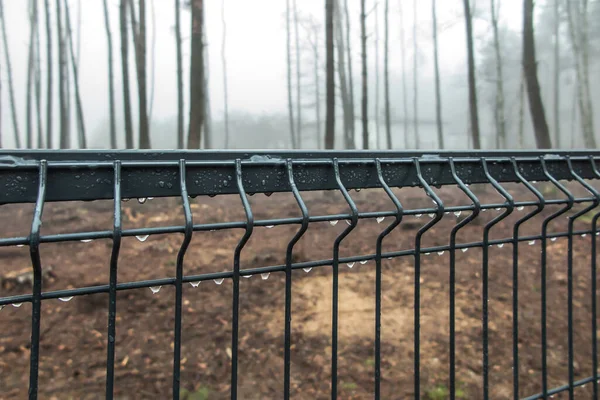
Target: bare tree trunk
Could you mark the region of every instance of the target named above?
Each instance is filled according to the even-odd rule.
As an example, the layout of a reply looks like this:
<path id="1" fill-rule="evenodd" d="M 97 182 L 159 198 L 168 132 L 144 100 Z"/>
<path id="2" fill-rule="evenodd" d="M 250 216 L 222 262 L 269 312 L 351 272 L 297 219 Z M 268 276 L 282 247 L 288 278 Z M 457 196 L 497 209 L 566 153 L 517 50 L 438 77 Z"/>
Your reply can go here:
<path id="1" fill-rule="evenodd" d="M 131 112 L 131 106 L 129 80 L 128 57 L 127 13 L 127 0 L 120 0 L 120 25 L 121 47 L 121 60 L 122 74 L 124 106 L 125 134 L 126 144 L 126 148 L 132 149 L 134 145 L 133 136 L 133 128 Z"/>
<path id="2" fill-rule="evenodd" d="M 348 134 L 349 138 L 346 147 L 348 149 L 355 149 L 355 115 L 354 92 L 353 69 L 351 37 L 350 14 L 349 16 L 348 0 L 344 0 L 345 17 L 346 27 L 346 51 L 348 59 L 348 93 L 349 97 L 348 102 Z"/>
<path id="3" fill-rule="evenodd" d="M 191 17 L 191 27 L 192 31 L 191 40 L 190 90 L 190 109 L 188 139 L 188 149 L 196 149 L 200 148 L 201 140 L 201 133 L 204 122 L 205 101 L 204 84 L 204 61 L 203 24 L 204 0 L 192 0 Z"/>
<path id="4" fill-rule="evenodd" d="M 110 144 L 112 149 L 117 149 L 115 109 L 114 78 L 113 63 L 113 54 L 112 35 L 110 27 L 110 20 L 108 10 L 107 0 L 104 0 L 103 2 L 106 34 L 108 54 L 108 74 L 109 96 L 109 113 L 110 135 Z"/>
<path id="5" fill-rule="evenodd" d="M 177 117 L 177 143 L 178 149 L 184 149 L 184 125 L 183 114 L 184 110 L 183 89 L 183 77 L 182 54 L 182 46 L 180 12 L 180 0 L 175 0 L 175 29 L 176 51 L 177 75 L 177 108 L 178 112 Z"/>
<path id="6" fill-rule="evenodd" d="M 146 31 L 145 0 L 139 0 L 139 28 L 136 19 L 133 0 L 130 0 L 130 7 L 135 54 L 136 72 L 138 84 L 138 88 L 139 110 L 138 114 L 139 120 L 139 148 L 146 149 L 151 147 L 148 119 L 147 94 L 146 59 Z"/>
<path id="7" fill-rule="evenodd" d="M 497 148 L 506 148 L 506 128 L 504 100 L 504 92 L 503 69 L 502 64 L 503 62 L 500 47 L 500 40 L 498 30 L 498 17 L 499 11 L 496 9 L 495 0 L 491 0 L 491 10 L 495 57 L 496 61 L 496 96 L 495 113 L 497 132 Z"/>
<path id="8" fill-rule="evenodd" d="M 155 79 L 156 57 L 156 17 L 155 13 L 154 0 L 150 0 L 150 5 L 152 25 L 151 40 L 151 50 L 150 61 L 151 65 L 150 80 L 150 96 L 148 108 L 148 121 L 149 129 L 151 129 L 155 88 Z"/>
<path id="9" fill-rule="evenodd" d="M 389 0 L 385 0 L 384 17 L 384 79 L 385 113 L 385 123 L 386 129 L 387 149 L 392 149 L 391 120 L 390 98 L 389 83 Z M 404 42 L 401 46 L 404 47 Z"/>
<path id="10" fill-rule="evenodd" d="M 38 136 L 37 139 L 38 148 L 44 148 L 44 143 L 42 119 L 42 99 L 41 76 L 41 60 L 40 37 L 39 20 L 36 6 L 35 22 L 36 26 L 36 34 L 35 39 L 36 47 L 35 56 L 34 79 L 36 110 L 36 123 Z"/>
<path id="11" fill-rule="evenodd" d="M 288 112 L 290 128 L 290 132 L 292 148 L 295 149 L 297 148 L 297 143 L 295 131 L 294 112 L 293 108 L 292 91 L 291 51 L 291 41 L 290 10 L 290 0 L 286 0 L 286 33 L 287 37 L 286 41 L 287 61 L 287 78 L 288 100 Z"/>
<path id="12" fill-rule="evenodd" d="M 365 0 L 361 0 L 361 41 L 362 75 L 362 127 L 363 145 L 363 149 L 369 149 L 368 117 L 368 94 L 367 73 L 367 69 L 366 26 L 366 19 Z"/>
<path id="13" fill-rule="evenodd" d="M 533 0 L 524 0 L 523 21 L 523 65 L 526 82 L 529 101 L 529 106 L 534 128 L 536 141 L 538 149 L 547 149 L 552 147 L 550 136 L 540 92 L 540 88 L 537 76 L 537 64 L 535 54 L 535 44 L 533 22 Z"/>
<path id="14" fill-rule="evenodd" d="M 401 28 L 400 31 L 401 50 L 402 82 L 403 108 L 404 113 L 403 117 L 404 139 L 404 145 L 405 149 L 409 149 L 408 133 L 409 129 L 408 110 L 407 90 L 406 73 L 406 56 L 405 27 L 403 9 L 403 0 L 399 0 L 399 12 Z"/>
<path id="15" fill-rule="evenodd" d="M 301 54 L 299 34 L 298 12 L 297 7 L 296 0 L 293 0 L 294 33 L 295 35 L 296 65 L 296 110 L 296 138 L 298 148 L 302 148 L 302 115 L 301 92 Z"/>
<path id="16" fill-rule="evenodd" d="M 354 148 L 354 137 L 351 136 L 350 129 L 350 103 L 348 93 L 345 59 L 345 51 L 346 47 L 344 42 L 343 21 L 341 13 L 341 9 L 339 0 L 336 0 L 335 5 L 335 22 L 336 24 L 334 28 L 336 35 L 336 48 L 338 56 L 338 68 L 337 68 L 341 98 L 342 102 L 343 118 L 344 145 L 345 149 L 349 149 Z"/>
<path id="17" fill-rule="evenodd" d="M 520 77 L 519 94 L 519 134 L 518 138 L 519 142 L 519 148 L 522 149 L 524 148 L 524 113 L 525 91 L 525 75 L 523 70 Z"/>
<path id="18" fill-rule="evenodd" d="M 571 136 L 570 148 L 572 149 L 576 148 L 577 124 L 576 124 L 578 104 L 579 95 L 578 94 L 578 86 L 573 84 L 573 97 L 571 115 L 571 124 L 570 128 Z"/>
<path id="19" fill-rule="evenodd" d="M 318 31 L 319 30 L 315 29 L 315 39 L 313 47 L 314 61 L 314 69 L 315 91 L 315 105 L 316 109 L 317 129 L 317 140 L 318 148 L 323 149 L 322 130 L 321 122 L 320 95 L 319 70 Z"/>
<path id="20" fill-rule="evenodd" d="M 379 117 L 379 97 L 380 99 L 379 90 L 379 72 L 380 68 L 379 63 L 379 12 L 379 3 L 377 2 L 374 7 L 375 17 L 375 84 L 374 114 L 376 133 L 376 138 L 377 148 L 381 150 L 380 118 Z"/>
<path id="21" fill-rule="evenodd" d="M 64 1 L 65 9 L 65 14 L 66 32 L 69 49 L 71 58 L 71 62 L 73 70 L 73 76 L 75 92 L 76 109 L 78 126 L 79 147 L 83 149 L 87 148 L 85 124 L 81 99 L 79 88 L 78 73 L 78 66 L 74 49 L 73 44 L 71 27 L 70 18 L 67 1 Z"/>
<path id="22" fill-rule="evenodd" d="M 593 111 L 589 89 L 589 78 L 585 75 L 589 75 L 589 68 L 587 34 L 587 1 L 583 0 L 584 8 L 583 12 L 579 8 L 579 2 L 574 2 L 577 8 L 573 11 L 571 1 L 567 1 L 567 9 L 569 29 L 574 56 L 576 75 L 579 107 L 581 115 L 580 118 L 586 148 L 596 148 L 596 143 L 593 125 Z"/>
<path id="23" fill-rule="evenodd" d="M 561 69 L 560 62 L 560 17 L 559 10 L 560 0 L 554 0 L 554 80 L 553 84 L 554 94 L 554 120 L 555 142 L 556 148 L 561 148 L 560 121 L 560 73 Z"/>
<path id="24" fill-rule="evenodd" d="M 21 148 L 21 143 L 16 106 L 14 95 L 14 89 L 10 56 L 6 31 L 6 27 L 4 15 L 4 0 L 0 0 L 0 22 L 2 26 L 2 36 L 4 51 L 9 91 L 9 98 L 11 110 L 12 121 L 16 148 Z"/>
<path id="25" fill-rule="evenodd" d="M 223 27 L 222 36 L 221 58 L 222 62 L 223 83 L 224 101 L 224 118 L 225 140 L 225 149 L 229 148 L 229 124 L 228 101 L 228 89 L 227 70 L 226 47 L 226 29 L 225 6 L 225 0 L 222 0 L 222 8 L 221 12 L 222 20 L 222 29 Z"/>
<path id="26" fill-rule="evenodd" d="M 30 0 L 28 8 L 30 28 L 28 59 L 27 69 L 26 104 L 26 145 L 29 149 L 33 148 L 33 135 L 32 118 L 31 114 L 32 110 L 32 101 L 33 95 L 32 91 L 34 71 L 35 41 L 35 35 L 36 25 L 34 16 L 37 14 L 37 0 Z"/>
<path id="27" fill-rule="evenodd" d="M 57 28 L 58 45 L 59 65 L 59 93 L 60 115 L 60 148 L 65 149 L 70 147 L 69 127 L 68 128 L 67 98 L 66 87 L 68 84 L 65 74 L 66 70 L 66 57 L 63 28 L 62 27 L 61 0 L 56 0 Z"/>
<path id="28" fill-rule="evenodd" d="M 204 109 L 204 122 L 203 127 L 204 131 L 203 140 L 203 149 L 212 149 L 212 123 L 209 91 L 210 73 L 210 69 L 209 54 L 207 50 L 207 46 L 204 46 L 203 63 L 204 61 L 204 93 L 205 95 L 203 99 Z M 206 27 L 206 10 L 203 8 L 202 19 L 202 25 Z M 207 30 L 203 28 L 203 43 L 208 43 L 207 36 Z"/>
<path id="29" fill-rule="evenodd" d="M 413 3 L 413 89 L 414 87 L 413 96 L 413 108 L 414 130 L 414 136 L 416 150 L 420 148 L 419 138 L 418 95 L 418 58 L 417 35 L 417 19 L 418 15 L 417 10 L 417 0 L 414 0 Z"/>
<path id="30" fill-rule="evenodd" d="M 326 118 L 325 141 L 325 149 L 333 149 L 335 144 L 335 95 L 334 72 L 334 57 L 333 26 L 334 4 L 334 0 L 325 0 L 326 8 L 325 16 L 326 32 Z"/>
<path id="31" fill-rule="evenodd" d="M 442 116 L 440 80 L 440 76 L 438 56 L 438 42 L 437 25 L 436 4 L 436 0 L 432 0 L 432 18 L 434 53 L 434 66 L 435 82 L 436 104 L 436 121 L 438 145 L 441 149 L 445 149 L 444 141 L 442 120 Z"/>
<path id="32" fill-rule="evenodd" d="M 473 147 L 476 149 L 481 149 L 478 110 L 477 95 L 475 71 L 474 51 L 472 27 L 472 18 L 469 0 L 463 0 L 465 18 L 468 58 L 468 71 L 469 93 L 470 120 L 471 130 L 471 134 L 473 138 Z"/>
<path id="33" fill-rule="evenodd" d="M 79 67 L 80 63 L 80 59 L 81 35 L 81 0 L 77 0 L 77 19 L 76 36 L 77 40 L 76 49 L 76 63 Z"/>
<path id="34" fill-rule="evenodd" d="M 53 105 L 53 68 L 52 45 L 52 28 L 50 16 L 50 7 L 49 0 L 45 0 L 45 12 L 46 34 L 46 44 L 47 62 L 46 66 L 47 70 L 46 107 L 46 148 L 51 149 L 52 147 L 52 135 L 53 129 L 52 125 Z"/>

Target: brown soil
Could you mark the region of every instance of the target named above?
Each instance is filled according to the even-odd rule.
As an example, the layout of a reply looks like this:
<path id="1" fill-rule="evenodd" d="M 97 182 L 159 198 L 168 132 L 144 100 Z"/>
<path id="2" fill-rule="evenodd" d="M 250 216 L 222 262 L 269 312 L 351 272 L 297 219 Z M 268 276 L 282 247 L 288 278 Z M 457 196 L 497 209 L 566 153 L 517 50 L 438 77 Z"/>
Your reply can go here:
<path id="1" fill-rule="evenodd" d="M 39 388 L 40 399 L 102 399 L 105 387 L 108 294 L 77 296 L 70 301 L 48 300 L 42 303 Z M 167 285 L 154 295 L 148 288 L 118 292 L 117 336 L 115 393 L 118 399 L 166 398 L 171 396 L 175 288 Z M 195 287 L 184 285 L 184 296 L 181 386 L 189 399 L 228 399 L 230 380 L 232 283 L 227 278 L 220 286 L 208 280 Z M 277 272 L 262 280 L 260 275 L 240 281 L 239 399 L 280 399 L 283 388 L 284 272 Z M 328 399 L 330 390 L 332 281 L 331 266 L 293 271 L 292 308 L 292 396 L 299 399 Z M 373 398 L 375 262 L 340 266 L 339 289 L 339 397 L 345 399 Z M 406 256 L 383 261 L 382 322 L 382 398 L 407 399 L 413 394 L 414 257 Z M 425 398 L 440 399 L 448 386 L 449 296 L 448 250 L 442 254 L 423 255 L 421 270 L 421 392 Z M 457 378 L 462 399 L 482 397 L 481 248 L 456 252 L 456 318 Z M 509 398 L 512 394 L 512 245 L 489 248 L 489 293 L 490 393 L 492 398 Z M 540 286 L 540 244 L 520 243 L 519 302 L 520 396 L 530 395 L 541 391 Z M 41 247 L 43 267 L 52 272 L 45 275 L 44 292 L 107 283 L 111 240 L 96 240 L 89 243 L 44 243 Z M 567 238 L 548 242 L 548 355 L 549 383 L 553 386 L 567 383 Z M 0 312 L 0 398 L 26 398 L 28 388 L 30 320 L 31 305 L 25 302 L 20 308 L 8 306 Z M 119 260 L 119 283 L 175 276 L 175 260 L 184 235 L 152 235 L 146 242 L 124 237 Z M 575 379 L 591 376 L 591 348 L 590 235 L 574 238 Z M 112 229 L 112 202 L 46 204 L 42 235 Z M 185 259 L 185 275 L 231 270 L 234 248 L 241 237 L 242 229 L 195 233 Z M 286 245 L 299 227 L 295 224 L 267 229 L 258 227 L 242 253 L 242 269 L 284 264 Z M 155 199 L 140 205 L 135 201 L 123 202 L 124 228 L 182 225 L 184 217 L 179 199 Z M 16 278 L 31 266 L 27 247 L 0 248 L 1 297 L 32 292 L 29 280 Z M 295 262 L 332 258 L 333 240 L 347 225 L 342 221 L 336 225 L 313 223 L 294 251 Z M 239 196 L 193 199 L 194 223 L 245 220 Z M 358 227 L 342 242 L 341 257 L 374 254 L 376 237 L 393 218 L 379 224 L 374 220 L 360 220 Z M 257 220 L 301 215 L 291 194 L 275 194 L 269 198 L 259 194 L 250 199 Z M 0 237 L 26 236 L 30 225 L 32 205 L 9 205 L 0 207 Z M 384 242 L 384 252 L 413 248 L 415 233 L 429 218 L 426 214 L 420 218 L 408 217 Z M 311 215 L 343 213 L 348 211 L 340 194 L 306 193 L 304 197 Z M 395 209 L 382 190 L 351 192 L 360 212 Z M 451 213 L 424 235 L 423 247 L 446 245 L 457 218 Z M 458 233 L 458 243 L 480 241 L 484 225 L 500 211 L 490 210 Z M 430 200 L 418 188 L 395 191 L 406 209 L 432 206 Z M 513 223 L 529 209 L 508 216 L 491 230 L 492 239 L 512 237 Z M 469 204 L 467 198 L 454 187 L 436 190 L 447 205 Z M 541 215 L 522 226 L 521 234 L 539 234 L 542 219 L 559 208 L 549 205 Z M 474 188 L 483 202 L 502 202 L 492 188 Z M 520 188 L 508 185 L 516 201 L 533 199 Z M 549 226 L 552 232 L 566 230 L 568 219 L 561 217 Z M 577 398 L 592 398 L 590 386 L 576 389 Z M 575 228 L 589 229 L 590 218 L 584 217 Z M 547 190 L 548 199 L 557 194 Z"/>

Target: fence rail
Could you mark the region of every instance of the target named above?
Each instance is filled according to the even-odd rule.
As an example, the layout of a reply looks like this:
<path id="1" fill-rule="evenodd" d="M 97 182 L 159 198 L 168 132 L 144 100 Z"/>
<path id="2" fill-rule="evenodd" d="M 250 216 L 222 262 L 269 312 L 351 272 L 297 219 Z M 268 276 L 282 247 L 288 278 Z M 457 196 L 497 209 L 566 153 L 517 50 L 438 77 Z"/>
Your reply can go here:
<path id="1" fill-rule="evenodd" d="M 489 246 L 511 244 L 513 251 L 512 314 L 513 398 L 519 398 L 519 301 L 518 296 L 519 244 L 541 239 L 541 373 L 540 392 L 525 398 L 538 400 L 565 391 L 574 399 L 575 388 L 592 383 L 594 397 L 598 398 L 598 365 L 596 295 L 596 240 L 599 211 L 593 216 L 589 229 L 575 230 L 575 220 L 599 207 L 600 194 L 587 180 L 600 178 L 597 162 L 600 152 L 442 152 L 434 154 L 403 152 L 169 152 L 0 151 L 0 204 L 36 203 L 29 236 L 0 239 L 0 247 L 29 245 L 33 274 L 32 294 L 0 297 L 0 308 L 13 303 L 32 302 L 32 322 L 29 399 L 37 399 L 41 308 L 44 300 L 100 293 L 109 294 L 108 314 L 106 378 L 106 398 L 113 398 L 116 337 L 117 291 L 171 285 L 175 287 L 175 313 L 173 363 L 173 398 L 180 398 L 182 291 L 183 283 L 220 279 L 232 279 L 231 398 L 238 398 L 239 277 L 264 273 L 285 272 L 284 381 L 284 399 L 290 397 L 292 270 L 331 266 L 333 303 L 331 341 L 331 399 L 338 397 L 338 270 L 340 263 L 376 260 L 374 348 L 374 398 L 381 398 L 381 294 L 382 258 L 414 257 L 414 383 L 413 396 L 421 399 L 420 267 L 422 256 L 427 253 L 449 251 L 449 386 L 450 398 L 454 399 L 457 393 L 455 328 L 456 318 L 455 289 L 456 250 L 481 247 L 482 319 L 482 399 L 490 397 L 488 282 Z M 109 281 L 104 285 L 55 291 L 43 291 L 40 243 L 113 239 Z M 563 386 L 551 388 L 548 383 L 547 296 L 546 286 L 547 240 L 565 236 L 568 241 L 568 375 Z M 121 241 L 123 237 L 152 235 L 182 232 L 184 240 L 178 252 L 175 277 L 131 282 L 116 282 Z M 592 345 L 591 352 L 593 376 L 575 381 L 573 344 L 577 328 L 573 320 L 573 236 L 591 234 L 591 263 Z M 114 199 L 114 221 L 113 230 L 41 235 L 42 214 L 47 201 Z M 225 272 L 184 275 L 184 259 L 194 231 L 241 229 L 244 233 L 236 247 L 231 269 Z M 244 270 L 240 264 L 240 256 L 255 227 L 264 227 L 295 224 L 299 229 L 287 247 L 285 264 Z M 130 198 L 177 197 L 182 199 L 183 225 L 155 228 L 122 229 L 122 201 Z M 293 263 L 294 247 L 313 222 L 346 220 L 348 225 L 333 242 L 331 258 Z M 245 220 L 233 222 L 194 224 L 189 197 L 239 194 L 245 214 Z M 374 219 L 392 216 L 393 221 L 377 238 L 376 252 L 365 256 L 340 257 L 339 246 L 362 219 Z M 287 192 L 293 195 L 302 217 L 256 220 L 247 197 L 253 193 Z M 348 206 L 349 213 L 330 215 L 309 215 L 301 191 L 334 190 L 340 192 Z M 423 214 L 432 217 L 416 232 L 413 249 L 383 253 L 382 244 L 386 237 L 403 222 L 403 218 Z M 349 189 L 382 188 L 395 207 L 394 211 L 360 212 L 349 193 Z M 453 226 L 447 246 L 421 247 L 422 236 L 448 214 L 461 212 L 469 215 Z M 482 241 L 457 243 L 456 234 L 486 210 L 501 211 L 484 226 Z M 406 209 L 394 191 L 394 187 L 421 187 L 432 201 L 420 208 Z M 490 240 L 490 230 L 514 212 L 528 206 L 526 213 L 514 223 L 512 237 Z M 434 188 L 454 185 L 470 199 L 470 204 L 446 207 Z M 535 235 L 520 235 L 519 228 L 547 207 L 563 206 L 543 220 L 541 232 Z M 493 186 L 504 200 L 497 203 L 482 203 L 468 185 L 482 183 Z M 515 201 L 502 184 L 515 181 L 537 199 L 529 201 Z M 550 182 L 564 197 L 559 199 L 548 199 L 533 185 L 537 182 Z M 568 231 L 548 233 L 548 224 L 568 212 Z M 574 181 L 585 189 L 589 195 L 578 197 L 563 184 L 563 180 Z"/>

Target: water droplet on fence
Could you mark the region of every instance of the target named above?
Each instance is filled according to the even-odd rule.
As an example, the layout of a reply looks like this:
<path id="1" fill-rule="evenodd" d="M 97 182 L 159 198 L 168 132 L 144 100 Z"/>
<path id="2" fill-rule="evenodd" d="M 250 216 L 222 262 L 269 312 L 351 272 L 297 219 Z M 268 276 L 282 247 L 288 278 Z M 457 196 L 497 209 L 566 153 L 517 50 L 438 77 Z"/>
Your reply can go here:
<path id="1" fill-rule="evenodd" d="M 251 275 L 242 275 L 242 277 L 246 279 L 249 279 L 253 276 Z"/>
<path id="2" fill-rule="evenodd" d="M 450 212 L 445 212 L 445 215 L 449 215 Z"/>
<path id="3" fill-rule="evenodd" d="M 304 272 L 308 273 L 312 270 L 312 266 L 311 268 L 303 268 Z"/>
<path id="4" fill-rule="evenodd" d="M 344 221 L 348 224 L 346 225 L 351 225 L 351 221 L 350 220 L 346 220 Z"/>
<path id="5" fill-rule="evenodd" d="M 149 200 L 149 201 L 154 199 L 154 197 L 148 197 L 147 200 Z M 195 196 L 191 197 L 194 198 L 195 198 Z"/>
<path id="6" fill-rule="evenodd" d="M 355 262 L 350 262 L 346 264 L 348 265 L 347 266 L 350 268 L 352 268 L 355 264 Z"/>
<path id="7" fill-rule="evenodd" d="M 270 274 L 271 273 L 262 273 L 261 276 L 262 280 L 267 280 L 269 278 Z"/>
<path id="8" fill-rule="evenodd" d="M 330 225 L 335 226 L 338 222 L 338 220 L 333 220 L 329 221 Z"/>
<path id="9" fill-rule="evenodd" d="M 383 217 L 377 217 L 376 220 L 379 224 L 380 223 L 384 221 L 385 217 L 381 216 Z"/>
<path id="10" fill-rule="evenodd" d="M 216 283 L 214 284 L 221 285 L 223 283 L 224 279 L 225 278 L 220 278 L 212 280 Z"/>
<path id="11" fill-rule="evenodd" d="M 537 184 L 537 181 L 532 181 L 533 184 Z"/>
<path id="12" fill-rule="evenodd" d="M 122 200 L 123 202 L 127 202 L 131 199 L 127 198 L 123 198 Z"/>
<path id="13" fill-rule="evenodd" d="M 17 308 L 21 307 L 22 303 L 13 303 L 12 306 L 16 308 Z"/>
<path id="14" fill-rule="evenodd" d="M 517 207 L 517 210 L 520 211 L 524 210 L 524 206 L 521 206 Z"/>
<path id="15" fill-rule="evenodd" d="M 388 257 L 387 260 L 391 260 L 394 258 L 392 257 Z"/>
<path id="16" fill-rule="evenodd" d="M 362 260 L 358 262 L 362 265 L 363 265 L 367 263 L 369 261 L 367 260 Z"/>
<path id="17" fill-rule="evenodd" d="M 426 256 L 432 254 L 430 252 L 426 252 L 425 254 Z"/>
<path id="18" fill-rule="evenodd" d="M 155 287 L 150 287 L 150 289 L 154 295 L 155 294 L 158 293 L 161 289 L 162 286 L 159 286 Z"/>
<path id="19" fill-rule="evenodd" d="M 535 240 L 532 240 L 527 243 L 530 245 L 534 245 L 535 244 Z"/>
<path id="20" fill-rule="evenodd" d="M 267 229 L 270 229 L 274 227 L 274 225 L 269 225 L 265 226 Z"/>
<path id="21" fill-rule="evenodd" d="M 497 244 L 498 249 L 499 248 L 502 248 L 504 245 L 504 243 L 501 243 Z"/>
<path id="22" fill-rule="evenodd" d="M 0 311 L 5 308 L 5 305 L 0 305 Z"/>
<path id="23" fill-rule="evenodd" d="M 494 209 L 497 211 L 500 211 L 502 209 L 499 207 Z"/>
<path id="24" fill-rule="evenodd" d="M 190 285 L 193 287 L 198 287 L 201 282 L 202 281 L 197 281 L 195 282 L 190 282 Z"/>
<path id="25" fill-rule="evenodd" d="M 427 215 L 432 219 L 435 218 L 435 214 L 431 213 Z"/>
<path id="26" fill-rule="evenodd" d="M 457 218 L 461 215 L 461 211 L 455 211 L 454 214 Z"/>
<path id="27" fill-rule="evenodd" d="M 587 236 L 587 234 L 583 233 L 585 234 L 581 234 L 582 239 L 583 238 Z"/>
<path id="28" fill-rule="evenodd" d="M 68 302 L 73 299 L 73 296 L 69 296 L 71 297 L 62 297 L 58 299 L 63 302 Z"/>
<path id="29" fill-rule="evenodd" d="M 139 204 L 143 204 L 145 203 L 147 199 L 144 197 L 139 198 L 137 199 Z"/>
<path id="30" fill-rule="evenodd" d="M 444 254 L 446 252 L 444 251 L 439 251 L 436 253 L 440 256 Z"/>
<path id="31" fill-rule="evenodd" d="M 422 214 L 416 214 L 415 217 L 417 218 L 421 218 Z"/>
<path id="32" fill-rule="evenodd" d="M 92 239 L 81 239 L 83 240 L 79 240 L 83 243 L 88 243 L 94 240 Z"/>
<path id="33" fill-rule="evenodd" d="M 461 250 L 463 253 L 468 251 L 468 248 L 462 248 Z"/>
<path id="34" fill-rule="evenodd" d="M 136 238 L 141 242 L 145 242 L 148 238 L 151 235 L 137 235 Z"/>
<path id="35" fill-rule="evenodd" d="M 19 244 L 17 245 L 15 246 L 17 247 L 24 247 L 24 244 Z"/>
<path id="36" fill-rule="evenodd" d="M 550 240 L 554 242 L 555 241 L 558 239 L 555 237 L 551 238 Z"/>
<path id="37" fill-rule="evenodd" d="M 361 190 L 361 188 L 356 188 L 355 190 L 356 192 L 360 192 Z"/>

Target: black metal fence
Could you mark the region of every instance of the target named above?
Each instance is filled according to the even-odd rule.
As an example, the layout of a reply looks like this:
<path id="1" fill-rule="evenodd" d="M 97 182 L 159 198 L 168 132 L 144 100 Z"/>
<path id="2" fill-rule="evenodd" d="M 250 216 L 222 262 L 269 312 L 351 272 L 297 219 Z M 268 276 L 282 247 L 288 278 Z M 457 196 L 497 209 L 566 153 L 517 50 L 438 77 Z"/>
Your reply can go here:
<path id="1" fill-rule="evenodd" d="M 331 399 L 338 397 L 338 270 L 340 264 L 372 259 L 376 262 L 375 296 L 376 301 L 373 352 L 374 398 L 381 398 L 381 296 L 382 258 L 414 257 L 414 369 L 414 399 L 423 397 L 421 385 L 420 276 L 421 260 L 425 253 L 449 251 L 449 354 L 448 375 L 449 397 L 454 399 L 457 391 L 455 334 L 456 314 L 455 294 L 456 250 L 481 248 L 481 299 L 481 325 L 482 399 L 490 396 L 488 301 L 488 248 L 493 245 L 512 244 L 512 354 L 513 398 L 519 398 L 519 314 L 518 281 L 520 243 L 541 240 L 541 305 L 541 378 L 538 394 L 528 394 L 528 399 L 546 398 L 565 391 L 574 399 L 575 389 L 590 383 L 594 398 L 598 398 L 598 366 L 596 292 L 596 241 L 600 194 L 588 181 L 600 178 L 596 152 L 479 152 L 465 153 L 443 152 L 433 155 L 403 152 L 153 152 L 32 151 L 0 153 L 0 204 L 36 203 L 29 236 L 0 239 L 0 246 L 29 246 L 33 276 L 32 294 L 0 298 L 0 307 L 29 301 L 32 305 L 29 398 L 37 399 L 41 309 L 45 300 L 101 293 L 109 293 L 106 370 L 106 398 L 113 398 L 116 343 L 117 291 L 171 285 L 175 287 L 172 388 L 173 398 L 180 398 L 182 314 L 182 285 L 187 282 L 232 279 L 231 398 L 237 399 L 239 324 L 239 278 L 243 276 L 280 271 L 285 273 L 284 380 L 283 399 L 290 397 L 292 271 L 303 268 L 331 267 L 333 304 L 331 340 Z M 43 292 L 40 243 L 82 241 L 101 238 L 113 240 L 109 281 L 104 285 Z M 547 375 L 547 241 L 564 236 L 568 241 L 567 283 L 568 297 L 568 376 L 564 377 L 564 386 L 549 387 Z M 176 277 L 130 282 L 116 282 L 122 237 L 151 235 L 182 232 L 185 237 L 177 256 Z M 574 340 L 580 328 L 573 322 L 573 238 L 577 235 L 591 235 L 591 344 L 590 353 L 593 375 L 576 381 L 574 370 Z M 114 199 L 114 227 L 111 231 L 40 235 L 44 207 L 47 202 Z M 226 272 L 186 276 L 183 261 L 194 231 L 241 229 L 244 233 L 236 248 L 231 269 Z M 121 201 L 130 198 L 169 197 L 181 197 L 185 219 L 185 225 L 158 228 L 122 229 Z M 287 247 L 285 264 L 251 269 L 242 268 L 239 257 L 256 226 L 298 225 L 297 232 Z M 345 220 L 349 224 L 334 241 L 330 259 L 293 263 L 294 248 L 312 222 Z M 240 196 L 246 217 L 244 221 L 194 225 L 189 197 L 236 194 Z M 340 244 L 362 219 L 373 219 L 392 216 L 393 220 L 377 237 L 375 253 L 367 256 L 340 258 Z M 292 192 L 302 217 L 255 220 L 247 194 Z M 341 192 L 350 210 L 347 214 L 311 216 L 300 192 L 314 190 L 332 190 Z M 427 214 L 432 218 L 417 230 L 413 249 L 383 253 L 382 242 L 406 217 Z M 395 211 L 361 213 L 350 195 L 349 189 L 382 188 L 395 206 Z M 461 212 L 469 215 L 452 228 L 447 246 L 421 247 L 422 236 L 447 214 Z M 482 241 L 457 244 L 457 233 L 479 216 L 480 212 L 493 209 L 501 211 L 484 226 Z M 434 203 L 414 209 L 405 209 L 392 187 L 421 187 Z M 471 200 L 470 204 L 446 207 L 433 188 L 453 184 Z M 526 207 L 528 211 L 513 224 L 513 237 L 490 240 L 490 230 L 515 211 Z M 544 218 L 539 235 L 520 236 L 520 226 L 543 211 L 546 206 L 562 206 Z M 478 183 L 493 186 L 505 201 L 485 205 L 468 185 Z M 517 202 L 502 185 L 508 182 L 516 182 L 538 200 Z M 559 199 L 547 199 L 533 183 L 546 181 L 565 196 Z M 548 233 L 548 225 L 564 213 L 568 215 L 568 231 Z M 563 184 L 563 180 L 574 181 L 587 191 L 587 196 L 577 197 Z M 575 230 L 576 219 L 595 211 L 588 230 Z"/>

